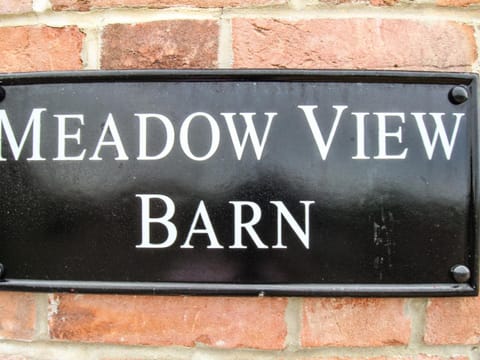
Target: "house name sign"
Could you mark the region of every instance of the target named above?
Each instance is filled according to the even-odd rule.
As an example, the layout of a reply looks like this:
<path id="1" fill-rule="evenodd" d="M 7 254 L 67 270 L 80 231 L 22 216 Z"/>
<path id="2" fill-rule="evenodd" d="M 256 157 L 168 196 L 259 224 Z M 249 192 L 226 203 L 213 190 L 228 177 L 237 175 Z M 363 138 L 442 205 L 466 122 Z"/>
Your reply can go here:
<path id="1" fill-rule="evenodd" d="M 0 75 L 0 273 L 0 289 L 44 290 L 90 292 L 395 296 L 402 295 L 475 295 L 477 291 L 477 203 L 478 143 L 477 76 L 465 73 L 314 71 L 126 71 L 13 74 Z"/>

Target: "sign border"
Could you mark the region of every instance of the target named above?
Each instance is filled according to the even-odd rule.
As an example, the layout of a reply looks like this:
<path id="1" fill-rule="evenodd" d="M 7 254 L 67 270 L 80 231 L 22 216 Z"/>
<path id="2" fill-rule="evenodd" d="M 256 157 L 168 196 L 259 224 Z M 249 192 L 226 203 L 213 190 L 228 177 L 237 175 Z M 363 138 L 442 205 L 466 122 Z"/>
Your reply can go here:
<path id="1" fill-rule="evenodd" d="M 42 84 L 124 82 L 171 82 L 175 81 L 196 82 L 220 82 L 225 81 L 256 82 L 292 81 L 351 82 L 377 83 L 466 85 L 472 88 L 472 100 L 469 110 L 477 121 L 472 121 L 469 133 L 471 146 L 471 195 L 470 202 L 471 214 L 468 247 L 473 253 L 470 280 L 466 283 L 453 283 L 421 284 L 244 284 L 210 283 L 136 282 L 59 281 L 10 279 L 0 280 L 0 290 L 88 293 L 167 294 L 220 295 L 251 295 L 262 296 L 266 295 L 299 296 L 374 296 L 385 297 L 408 296 L 478 296 L 478 247 L 479 222 L 478 216 L 480 209 L 478 194 L 480 187 L 479 173 L 480 169 L 479 149 L 480 127 L 478 126 L 480 109 L 478 100 L 479 88 L 478 74 L 472 73 L 368 70 L 364 71 L 344 70 L 274 70 L 268 69 L 234 70 L 230 69 L 194 70 L 182 70 L 92 70 L 60 72 L 10 73 L 0 75 L 0 86 Z"/>

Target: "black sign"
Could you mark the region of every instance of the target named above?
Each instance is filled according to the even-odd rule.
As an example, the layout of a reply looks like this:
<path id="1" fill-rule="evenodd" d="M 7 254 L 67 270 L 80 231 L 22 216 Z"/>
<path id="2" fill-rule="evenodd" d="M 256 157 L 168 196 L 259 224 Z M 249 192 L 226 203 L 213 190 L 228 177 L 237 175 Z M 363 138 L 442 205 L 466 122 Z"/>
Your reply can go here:
<path id="1" fill-rule="evenodd" d="M 0 131 L 0 262 L 2 266 L 1 289 L 56 290 L 103 292 L 344 295 L 474 295 L 477 291 L 477 230 L 478 148 L 477 78 L 473 74 L 445 73 L 282 71 L 139 71 L 1 75 Z"/>

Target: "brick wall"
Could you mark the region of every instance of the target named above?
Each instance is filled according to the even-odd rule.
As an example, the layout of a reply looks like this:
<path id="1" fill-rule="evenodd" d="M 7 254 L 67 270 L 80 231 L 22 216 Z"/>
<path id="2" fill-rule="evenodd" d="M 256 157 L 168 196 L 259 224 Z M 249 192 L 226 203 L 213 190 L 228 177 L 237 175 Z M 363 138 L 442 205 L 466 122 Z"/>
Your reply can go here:
<path id="1" fill-rule="evenodd" d="M 479 71 L 480 19 L 480 0 L 474 0 L 174 0 L 0 0 L 0 72 L 83 69 L 155 68 L 326 68 Z M 209 297 L 45 294 L 0 292 L 0 359 L 16 360 L 73 359 L 121 360 L 150 359 L 241 359 L 416 359 L 421 360 L 480 359 L 480 298 L 392 299 Z"/>

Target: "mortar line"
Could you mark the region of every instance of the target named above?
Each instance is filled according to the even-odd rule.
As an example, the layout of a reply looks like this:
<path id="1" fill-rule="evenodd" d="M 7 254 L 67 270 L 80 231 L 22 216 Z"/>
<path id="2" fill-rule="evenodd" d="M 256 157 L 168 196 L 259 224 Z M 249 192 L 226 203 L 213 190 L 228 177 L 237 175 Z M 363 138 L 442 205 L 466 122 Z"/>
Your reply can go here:
<path id="1" fill-rule="evenodd" d="M 479 360 L 480 356 L 478 347 L 474 346 L 473 346 L 470 352 L 469 357 L 470 360 Z"/>
<path id="2" fill-rule="evenodd" d="M 96 28 L 86 28 L 81 30 L 85 35 L 82 49 L 81 53 L 81 57 L 83 64 L 83 69 L 96 69 L 97 61 L 97 49 L 98 47 L 96 43 L 97 41 Z"/>
<path id="3" fill-rule="evenodd" d="M 44 25 L 56 27 L 74 25 L 84 28 L 91 28 L 118 23 L 144 23 L 153 21 L 190 19 L 199 20 L 227 20 L 235 18 L 270 18 L 294 20 L 321 19 L 371 18 L 388 19 L 403 19 L 431 21 L 445 20 L 472 25 L 480 25 L 480 8 L 444 8 L 427 4 L 412 6 L 373 7 L 366 4 L 326 5 L 324 4 L 299 10 L 274 7 L 250 8 L 227 8 L 223 10 L 218 8 L 211 9 L 189 8 L 147 9 L 114 9 L 94 10 L 87 12 L 57 11 L 48 10 L 42 13 L 33 13 L 1 16 L 0 27 L 9 26 Z"/>
<path id="4" fill-rule="evenodd" d="M 373 7 L 366 4 L 344 4 L 340 5 L 323 4 L 316 6 L 298 10 L 288 9 L 277 9 L 269 10 L 261 8 L 255 10 L 230 8 L 225 10 L 225 18 L 271 18 L 292 20 L 315 19 L 335 19 L 366 18 L 428 20 L 449 20 L 462 23 L 475 24 L 480 23 L 480 8 L 475 9 L 467 8 L 443 8 L 429 4 L 425 4 L 396 7 Z"/>
<path id="5" fill-rule="evenodd" d="M 97 53 L 97 57 L 96 68 L 101 69 L 102 48 L 103 46 L 103 34 L 104 28 L 102 27 L 103 28 L 98 28 L 97 31 L 96 36 L 97 34 L 97 50 L 96 48 Z"/>
<path id="6" fill-rule="evenodd" d="M 91 28 L 100 27 L 111 24 L 121 24 L 142 23 L 167 20 L 217 20 L 222 12 L 218 9 L 174 8 L 176 9 L 113 9 L 95 10 L 84 12 L 60 11 L 55 11 L 49 10 L 42 13 L 35 13 L 4 15 L 0 17 L 0 27 L 11 26 L 45 25 L 55 27 L 60 27 L 74 25 L 84 28 Z"/>
<path id="7" fill-rule="evenodd" d="M 233 64 L 233 51 L 232 28 L 231 19 L 224 19 L 222 14 L 220 18 L 219 25 L 219 33 L 218 56 L 218 68 L 232 68 Z"/>
<path id="8" fill-rule="evenodd" d="M 49 0 L 32 0 L 32 10 L 37 13 L 41 13 L 52 8 L 52 6 Z"/>
<path id="9" fill-rule="evenodd" d="M 81 30 L 86 35 L 83 41 L 82 56 L 82 60 L 84 65 L 84 69 L 89 70 L 95 70 L 100 68 L 100 53 L 99 55 L 100 48 L 99 41 L 100 35 L 99 37 L 100 28 L 86 28 Z"/>
<path id="10" fill-rule="evenodd" d="M 147 356 L 154 356 L 179 354 L 206 353 L 221 356 L 227 360 L 231 355 L 235 359 L 234 354 L 247 357 L 255 355 L 262 356 L 275 356 L 280 354 L 287 358 L 319 356 L 317 357 L 345 357 L 349 358 L 364 357 L 377 357 L 381 356 L 392 357 L 401 357 L 422 354 L 435 356 L 449 357 L 455 355 L 468 355 L 476 345 L 424 345 L 413 348 L 401 345 L 395 346 L 361 347 L 324 347 L 295 349 L 291 348 L 274 350 L 269 350 L 246 348 L 231 349 L 227 348 L 216 348 L 202 345 L 194 347 L 174 346 L 153 346 L 97 343 L 87 343 L 59 340 L 36 340 L 29 342 L 10 340 L 0 340 L 0 353 L 8 353 L 21 352 L 27 354 L 33 354 L 44 351 L 49 352 L 81 350 L 101 354 L 118 353 L 128 357 L 133 357 L 143 354 Z"/>
<path id="11" fill-rule="evenodd" d="M 290 8 L 294 10 L 302 10 L 319 4 L 313 0 L 287 0 L 287 1 L 289 8 Z"/>
<path id="12" fill-rule="evenodd" d="M 480 73 L 480 25 L 479 25 L 475 27 L 474 32 L 474 37 L 476 42 L 477 58 L 475 62 L 472 67 L 472 71 L 479 73 Z"/>
<path id="13" fill-rule="evenodd" d="M 295 351 L 301 348 L 301 335 L 302 313 L 302 308 L 303 298 L 288 298 L 287 307 L 285 313 L 285 321 L 287 329 L 287 333 L 285 341 L 285 348 L 289 350 Z"/>
<path id="14" fill-rule="evenodd" d="M 411 333 L 409 345 L 409 348 L 413 349 L 417 349 L 423 345 L 424 345 L 424 336 L 426 316 L 426 310 L 428 303 L 428 299 L 424 298 L 412 298 L 407 301 L 407 310 L 409 315 L 411 319 Z"/>
<path id="15" fill-rule="evenodd" d="M 305 8 L 306 6 L 306 4 L 301 0 L 288 0 L 288 4 L 291 9 L 296 10 L 300 10 Z"/>
<path id="16" fill-rule="evenodd" d="M 44 293 L 37 293 L 33 296 L 35 296 L 35 308 L 36 312 L 35 325 L 35 329 L 34 340 L 48 340 L 48 294 Z"/>

